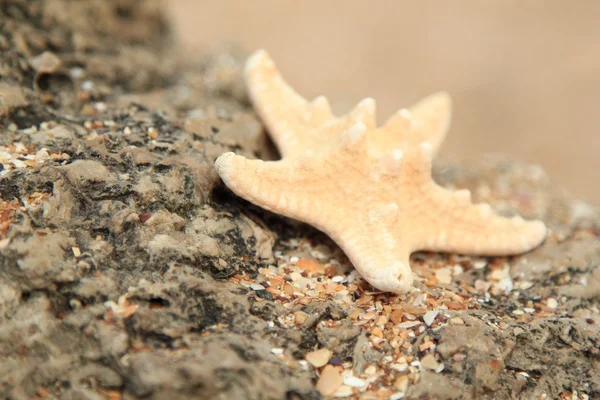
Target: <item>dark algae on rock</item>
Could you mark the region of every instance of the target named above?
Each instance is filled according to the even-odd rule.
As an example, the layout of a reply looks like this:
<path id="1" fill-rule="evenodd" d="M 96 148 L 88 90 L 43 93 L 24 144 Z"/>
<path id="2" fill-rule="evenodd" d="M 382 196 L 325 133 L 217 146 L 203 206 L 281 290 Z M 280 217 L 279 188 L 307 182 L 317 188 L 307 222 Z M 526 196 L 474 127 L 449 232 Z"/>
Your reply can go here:
<path id="1" fill-rule="evenodd" d="M 377 292 L 359 278 L 343 254 L 326 236 L 305 225 L 265 212 L 233 195 L 219 181 L 212 163 L 227 150 L 262 159 L 277 157 L 246 97 L 240 77 L 242 56 L 226 53 L 201 62 L 182 58 L 172 40 L 160 1 L 116 0 L 66 1 L 8 0 L 0 3 L 0 399 L 315 399 L 332 396 L 364 399 L 588 399 L 600 398 L 599 211 L 562 193 L 537 167 L 500 159 L 484 159 L 475 165 L 437 164 L 435 179 L 446 187 L 472 189 L 476 201 L 485 201 L 506 215 L 517 212 L 544 220 L 553 231 L 543 246 L 528 255 L 506 258 L 465 257 L 453 254 L 417 253 L 412 258 L 421 291 L 404 297 Z"/>

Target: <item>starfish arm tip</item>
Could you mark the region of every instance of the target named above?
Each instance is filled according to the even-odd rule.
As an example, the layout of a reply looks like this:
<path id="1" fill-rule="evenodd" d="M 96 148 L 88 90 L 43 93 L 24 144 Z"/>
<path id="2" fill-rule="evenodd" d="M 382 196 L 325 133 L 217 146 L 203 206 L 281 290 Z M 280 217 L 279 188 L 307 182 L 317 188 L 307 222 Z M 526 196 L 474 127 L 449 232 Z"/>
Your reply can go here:
<path id="1" fill-rule="evenodd" d="M 445 91 L 440 91 L 435 93 L 434 93 L 429 97 L 433 100 L 435 100 L 439 103 L 442 104 L 446 107 L 450 107 L 452 102 L 451 97 L 449 93 Z"/>
<path id="2" fill-rule="evenodd" d="M 411 107 L 411 111 L 421 117 L 425 117 L 425 115 L 430 114 L 434 115 L 439 113 L 449 118 L 452 110 L 452 100 L 450 94 L 445 91 L 438 91 L 426 97 Z"/>
<path id="3" fill-rule="evenodd" d="M 532 244 L 531 249 L 535 248 L 542 244 L 546 239 L 549 233 L 548 228 L 544 222 L 540 220 L 537 220 L 528 222 L 531 224 L 533 233 L 531 234 L 532 240 Z"/>
<path id="4" fill-rule="evenodd" d="M 394 261 L 390 265 L 374 268 L 372 267 L 367 269 L 359 270 L 364 279 L 379 290 L 399 294 L 404 294 L 409 292 L 415 290 L 413 282 L 413 274 L 408 263 L 398 261 Z"/>
<path id="5" fill-rule="evenodd" d="M 232 152 L 228 152 L 223 154 L 216 159 L 214 164 L 216 170 L 218 174 L 226 185 L 230 187 L 234 185 L 235 169 L 235 162 L 237 158 L 245 159 L 244 157 L 238 156 Z"/>
<path id="6" fill-rule="evenodd" d="M 376 124 L 376 100 L 370 97 L 367 97 L 360 101 L 354 108 L 347 116 L 352 120 L 356 122 L 361 122 L 370 128 L 374 128 Z"/>
<path id="7" fill-rule="evenodd" d="M 235 153 L 231 152 L 227 152 L 222 154 L 215 160 L 215 167 L 219 175 L 227 169 L 230 164 L 231 160 L 231 158 L 235 156 Z"/>
<path id="8" fill-rule="evenodd" d="M 367 110 L 370 112 L 374 112 L 376 105 L 376 101 L 374 98 L 370 97 L 366 97 L 359 102 L 358 106 Z"/>
<path id="9" fill-rule="evenodd" d="M 259 67 L 267 63 L 274 64 L 268 53 L 265 49 L 258 49 L 249 56 L 245 64 L 245 70 L 246 74 L 258 67 Z"/>

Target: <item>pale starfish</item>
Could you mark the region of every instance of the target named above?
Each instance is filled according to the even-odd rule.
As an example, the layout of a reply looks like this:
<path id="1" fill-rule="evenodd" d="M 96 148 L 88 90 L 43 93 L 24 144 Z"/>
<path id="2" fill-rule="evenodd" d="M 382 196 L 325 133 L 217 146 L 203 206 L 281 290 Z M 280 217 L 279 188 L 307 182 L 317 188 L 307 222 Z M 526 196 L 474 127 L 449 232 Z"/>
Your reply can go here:
<path id="1" fill-rule="evenodd" d="M 401 110 L 380 128 L 376 128 L 374 100 L 364 99 L 351 113 L 340 118 L 334 117 L 325 98 L 320 97 L 309 103 L 284 82 L 272 61 L 264 51 L 258 51 L 247 61 L 246 79 L 254 105 L 283 156 L 279 161 L 250 160 L 232 153 L 225 153 L 216 160 L 216 169 L 227 186 L 238 195 L 266 209 L 310 224 L 329 235 L 344 251 L 364 279 L 379 290 L 402 293 L 413 289 L 413 276 L 409 263 L 409 255 L 416 250 L 426 250 L 488 255 L 505 255 L 525 252 L 539 245 L 546 237 L 546 226 L 540 221 L 525 221 L 521 217 L 505 218 L 494 214 L 488 204 L 472 205 L 469 190 L 450 191 L 436 184 L 431 177 L 432 154 L 439 148 L 449 124 L 450 102 L 446 94 L 433 95 L 409 110 Z"/>

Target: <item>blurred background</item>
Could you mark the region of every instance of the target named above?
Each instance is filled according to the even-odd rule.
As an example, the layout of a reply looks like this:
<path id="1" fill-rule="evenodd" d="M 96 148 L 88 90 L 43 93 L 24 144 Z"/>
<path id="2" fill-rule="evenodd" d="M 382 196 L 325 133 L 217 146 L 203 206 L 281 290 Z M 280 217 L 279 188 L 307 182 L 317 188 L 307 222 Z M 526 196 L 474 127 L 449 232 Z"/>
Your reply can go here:
<path id="1" fill-rule="evenodd" d="M 250 51 L 260 48 L 268 49 L 285 77 L 300 93 L 309 98 L 322 94 L 328 96 L 337 114 L 347 111 L 361 99 L 370 96 L 377 100 L 378 118 L 381 123 L 397 109 L 409 106 L 430 93 L 446 89 L 453 98 L 453 120 L 448 137 L 441 151 L 443 156 L 461 159 L 480 157 L 482 153 L 504 153 L 519 159 L 541 164 L 555 181 L 592 203 L 600 204 L 600 131 L 600 0 L 562 1 L 558 0 L 500 1 L 463 0 L 459 1 L 404 1 L 316 0 L 294 1 L 268 0 L 170 0 L 169 5 L 180 40 L 195 57 L 234 44 Z"/>

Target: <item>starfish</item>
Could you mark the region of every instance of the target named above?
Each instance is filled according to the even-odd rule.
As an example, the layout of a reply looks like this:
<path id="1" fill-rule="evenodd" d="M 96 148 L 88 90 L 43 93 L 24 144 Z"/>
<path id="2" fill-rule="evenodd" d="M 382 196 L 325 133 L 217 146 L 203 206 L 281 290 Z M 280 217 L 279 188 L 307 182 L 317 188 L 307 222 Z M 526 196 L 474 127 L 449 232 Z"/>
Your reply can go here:
<path id="1" fill-rule="evenodd" d="M 432 159 L 444 139 L 450 120 L 450 99 L 446 93 L 433 94 L 410 109 L 402 109 L 380 127 L 376 127 L 374 99 L 364 99 L 347 115 L 335 118 L 327 101 L 322 95 L 309 103 L 283 80 L 274 63 L 264 50 L 253 53 L 246 63 L 245 78 L 254 106 L 283 157 L 277 161 L 250 160 L 231 152 L 221 155 L 215 162 L 216 170 L 226 185 L 236 194 L 263 208 L 310 224 L 329 235 L 344 251 L 363 278 L 378 290 L 403 294 L 414 289 L 413 276 L 409 262 L 410 253 L 419 250 L 424 250 L 495 256 L 527 252 L 542 243 L 548 233 L 542 221 L 527 221 L 519 216 L 507 218 L 495 214 L 488 204 L 473 204 L 469 190 L 451 191 L 436 184 L 431 176 Z"/>

